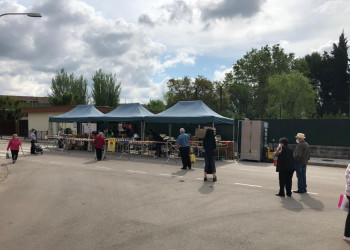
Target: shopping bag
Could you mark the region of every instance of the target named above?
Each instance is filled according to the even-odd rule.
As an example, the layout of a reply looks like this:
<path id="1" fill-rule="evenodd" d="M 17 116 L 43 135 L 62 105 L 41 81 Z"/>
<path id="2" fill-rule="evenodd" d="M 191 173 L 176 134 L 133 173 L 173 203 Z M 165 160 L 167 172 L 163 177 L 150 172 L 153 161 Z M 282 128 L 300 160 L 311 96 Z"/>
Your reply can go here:
<path id="1" fill-rule="evenodd" d="M 346 195 L 341 194 L 340 197 L 338 205 L 339 209 L 340 209 L 347 212 L 349 211 L 349 201 L 347 197 L 346 196 Z"/>
<path id="2" fill-rule="evenodd" d="M 191 164 L 195 164 L 196 162 L 196 158 L 194 154 L 190 154 L 190 158 Z"/>
<path id="3" fill-rule="evenodd" d="M 7 152 L 6 155 L 6 159 L 9 159 L 10 157 L 9 152 Z"/>
<path id="4" fill-rule="evenodd" d="M 277 166 L 277 163 L 278 157 L 274 156 L 273 159 L 274 166 Z"/>

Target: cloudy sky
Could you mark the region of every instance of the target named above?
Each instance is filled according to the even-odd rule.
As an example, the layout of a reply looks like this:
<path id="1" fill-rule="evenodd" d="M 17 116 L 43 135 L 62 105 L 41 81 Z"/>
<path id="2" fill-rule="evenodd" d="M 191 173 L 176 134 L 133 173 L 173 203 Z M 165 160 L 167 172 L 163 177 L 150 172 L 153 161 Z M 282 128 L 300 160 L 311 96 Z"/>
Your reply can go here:
<path id="1" fill-rule="evenodd" d="M 121 101 L 146 103 L 150 99 L 160 99 L 166 91 L 166 83 L 169 78 L 195 77 L 200 74 L 211 80 L 221 80 L 226 72 L 250 49 L 278 43 L 289 52 L 294 52 L 299 58 L 310 52 L 328 50 L 332 42 L 336 42 L 343 29 L 348 37 L 350 33 L 350 7 L 349 0 L 297 0 L 290 1 L 270 0 L 108 0 L 0 0 L 0 14 L 10 12 L 40 12 L 43 18 L 32 18 L 24 16 L 4 16 L 0 18 L 0 95 L 23 95 L 48 96 L 52 77 L 62 68 L 77 75 L 85 75 L 91 86 L 91 76 L 100 68 L 107 73 L 115 73 L 122 86 Z"/>

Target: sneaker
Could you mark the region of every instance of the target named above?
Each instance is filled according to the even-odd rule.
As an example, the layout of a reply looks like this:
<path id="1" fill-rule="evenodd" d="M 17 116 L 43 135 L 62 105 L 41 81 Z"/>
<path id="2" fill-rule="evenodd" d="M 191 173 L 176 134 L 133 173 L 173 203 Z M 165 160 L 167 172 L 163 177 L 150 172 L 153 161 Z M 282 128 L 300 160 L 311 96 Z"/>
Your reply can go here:
<path id="1" fill-rule="evenodd" d="M 343 240 L 349 243 L 350 243 L 350 237 L 348 237 L 344 236 Z"/>
<path id="2" fill-rule="evenodd" d="M 283 194 L 278 193 L 274 195 L 277 195 L 275 196 L 285 197 L 285 195 Z"/>
<path id="3" fill-rule="evenodd" d="M 182 167 L 181 169 L 186 170 L 187 168 Z"/>
<path id="4" fill-rule="evenodd" d="M 214 179 L 213 177 L 213 182 L 216 182 L 217 181 L 217 177 L 215 177 Z"/>
<path id="5" fill-rule="evenodd" d="M 204 181 L 207 181 L 207 178 L 204 178 Z"/>

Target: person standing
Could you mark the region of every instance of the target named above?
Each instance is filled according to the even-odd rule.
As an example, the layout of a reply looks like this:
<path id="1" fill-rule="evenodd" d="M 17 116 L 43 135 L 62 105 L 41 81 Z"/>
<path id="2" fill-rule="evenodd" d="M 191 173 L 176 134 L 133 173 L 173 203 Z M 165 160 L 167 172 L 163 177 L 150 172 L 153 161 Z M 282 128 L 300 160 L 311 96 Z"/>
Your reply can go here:
<path id="1" fill-rule="evenodd" d="M 296 147 L 294 151 L 295 168 L 298 180 L 298 190 L 292 192 L 297 193 L 307 193 L 306 174 L 306 170 L 308 161 L 310 158 L 310 148 L 309 143 L 305 142 L 306 136 L 302 133 L 298 133 L 296 137 L 297 146 Z"/>
<path id="2" fill-rule="evenodd" d="M 101 131 L 98 136 L 95 138 L 94 143 L 96 151 L 96 156 L 98 161 L 100 161 L 102 158 L 102 151 L 105 144 L 105 140 L 103 136 L 103 134 Z"/>
<path id="3" fill-rule="evenodd" d="M 187 170 L 187 166 L 190 170 L 191 169 L 190 150 L 190 136 L 185 133 L 185 129 L 183 128 L 180 129 L 180 134 L 177 139 L 178 149 L 179 147 L 180 154 L 182 161 L 183 166 L 181 169 Z"/>
<path id="4" fill-rule="evenodd" d="M 286 191 L 287 196 L 291 197 L 292 193 L 292 180 L 295 168 L 295 164 L 293 156 L 293 150 L 288 146 L 289 142 L 287 138 L 281 138 L 279 141 L 280 144 L 275 155 L 276 156 L 278 157 L 277 162 L 276 172 L 279 172 L 279 184 L 280 188 L 279 192 L 275 195 L 278 196 L 285 197 L 285 191 L 283 190 L 287 190 Z"/>
<path id="5" fill-rule="evenodd" d="M 63 130 L 61 127 L 58 132 L 58 144 L 59 148 L 63 148 L 63 141 L 62 143 L 64 134 L 63 131 Z"/>
<path id="6" fill-rule="evenodd" d="M 15 163 L 18 157 L 18 154 L 20 146 L 22 146 L 22 142 L 19 139 L 17 135 L 18 134 L 13 134 L 13 137 L 9 142 L 7 149 L 8 151 L 9 149 L 11 150 L 12 158 L 13 163 Z"/>
<path id="7" fill-rule="evenodd" d="M 35 151 L 35 147 L 34 143 L 35 144 L 37 139 L 35 131 L 35 129 L 32 129 L 31 132 L 30 136 L 31 140 L 31 154 L 37 154 Z"/>
<path id="8" fill-rule="evenodd" d="M 347 198 L 349 201 L 350 203 L 350 163 L 347 167 L 346 172 L 345 170 L 346 187 L 345 191 Z M 350 209 L 349 209 L 345 224 L 344 238 L 342 239 L 348 242 L 350 242 Z"/>
<path id="9" fill-rule="evenodd" d="M 162 148 L 161 148 L 164 143 L 162 142 L 164 141 L 162 137 L 156 132 L 152 131 L 152 129 L 149 129 L 149 134 L 151 135 L 152 139 L 155 143 L 155 147 L 156 151 L 155 153 L 155 157 L 161 157 L 162 155 Z"/>
<path id="10" fill-rule="evenodd" d="M 207 181 L 207 173 L 212 173 L 213 175 L 213 182 L 217 181 L 216 173 L 215 160 L 215 156 L 216 142 L 214 132 L 212 129 L 207 129 L 206 132 L 205 136 L 203 140 L 203 146 L 205 150 L 205 162 L 204 177 L 204 181 Z"/>

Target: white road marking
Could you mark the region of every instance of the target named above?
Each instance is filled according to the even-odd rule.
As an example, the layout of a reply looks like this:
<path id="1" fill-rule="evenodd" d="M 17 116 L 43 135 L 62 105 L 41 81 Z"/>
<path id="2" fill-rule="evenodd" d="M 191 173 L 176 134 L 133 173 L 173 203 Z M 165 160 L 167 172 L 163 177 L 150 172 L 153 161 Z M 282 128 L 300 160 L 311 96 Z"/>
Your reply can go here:
<path id="1" fill-rule="evenodd" d="M 309 194 L 318 195 L 318 193 L 308 192 L 306 193 Z"/>
<path id="2" fill-rule="evenodd" d="M 195 178 L 198 180 L 203 180 L 203 178 Z"/>
<path id="3" fill-rule="evenodd" d="M 145 172 L 141 171 L 127 170 L 125 170 L 131 173 L 135 173 L 148 174 Z"/>
<path id="4" fill-rule="evenodd" d="M 162 176 L 166 176 L 177 177 L 182 178 L 183 176 L 171 174 L 159 174 Z"/>
<path id="5" fill-rule="evenodd" d="M 251 187 L 255 187 L 262 188 L 262 186 L 256 185 L 247 184 L 241 183 L 234 183 L 237 185 L 247 186 Z"/>
<path id="6" fill-rule="evenodd" d="M 62 164 L 59 162 L 48 162 L 51 164 Z"/>
<path id="7" fill-rule="evenodd" d="M 96 168 L 104 169 L 111 170 L 111 168 L 105 167 L 96 166 L 98 167 Z"/>
<path id="8" fill-rule="evenodd" d="M 259 172 L 260 170 L 244 169 L 237 169 L 241 171 L 246 171 Z"/>

